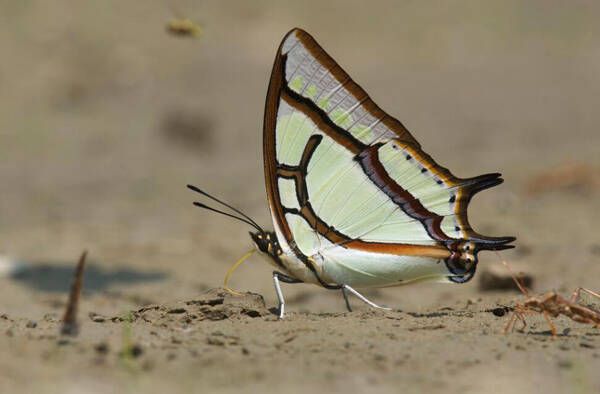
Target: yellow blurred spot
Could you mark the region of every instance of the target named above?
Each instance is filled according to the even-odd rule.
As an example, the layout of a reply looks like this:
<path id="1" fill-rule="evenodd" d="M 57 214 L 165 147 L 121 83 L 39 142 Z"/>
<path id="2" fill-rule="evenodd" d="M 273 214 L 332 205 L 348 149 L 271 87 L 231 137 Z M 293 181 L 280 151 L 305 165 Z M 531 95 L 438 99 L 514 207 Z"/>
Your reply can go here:
<path id="1" fill-rule="evenodd" d="M 202 28 L 197 24 L 188 19 L 172 19 L 167 25 L 166 30 L 171 34 L 179 36 L 190 37 L 199 37 L 202 33 Z"/>

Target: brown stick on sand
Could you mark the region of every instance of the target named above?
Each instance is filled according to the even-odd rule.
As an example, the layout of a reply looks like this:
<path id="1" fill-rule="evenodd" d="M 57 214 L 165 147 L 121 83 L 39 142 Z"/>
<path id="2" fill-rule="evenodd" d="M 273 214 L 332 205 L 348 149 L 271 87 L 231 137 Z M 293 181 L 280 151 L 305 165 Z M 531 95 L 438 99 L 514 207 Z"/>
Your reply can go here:
<path id="1" fill-rule="evenodd" d="M 590 323 L 594 324 L 596 328 L 600 328 L 600 312 L 584 306 L 577 304 L 578 299 L 582 291 L 600 299 L 600 294 L 594 292 L 590 290 L 580 287 L 574 290 L 569 300 L 562 297 L 553 291 L 547 293 L 540 297 L 531 297 L 527 290 L 520 282 L 499 253 L 497 253 L 502 263 L 510 273 L 514 281 L 523 294 L 529 298 L 522 303 L 517 303 L 513 314 L 505 327 L 500 333 L 505 335 L 512 326 L 513 329 L 518 318 L 521 321 L 523 330 L 527 325 L 524 314 L 542 314 L 545 318 L 551 330 L 553 339 L 557 339 L 556 329 L 550 318 L 557 317 L 562 314 L 579 323 Z"/>
<path id="2" fill-rule="evenodd" d="M 77 336 L 79 328 L 77 321 L 77 314 L 79 299 L 81 294 L 85 264 L 87 253 L 85 250 L 81 255 L 75 271 L 69 295 L 67 306 L 63 320 L 63 324 L 61 330 L 61 335 Z"/>

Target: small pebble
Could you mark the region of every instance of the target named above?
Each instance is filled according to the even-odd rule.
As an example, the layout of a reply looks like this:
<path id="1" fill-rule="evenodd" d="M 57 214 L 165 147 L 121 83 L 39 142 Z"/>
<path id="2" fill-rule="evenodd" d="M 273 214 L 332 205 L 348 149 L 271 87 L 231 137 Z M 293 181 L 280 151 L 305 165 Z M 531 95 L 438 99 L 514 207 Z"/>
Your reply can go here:
<path id="1" fill-rule="evenodd" d="M 133 357 L 137 358 L 138 357 L 143 353 L 143 349 L 138 345 L 133 345 L 131 349 L 131 353 Z"/>
<path id="2" fill-rule="evenodd" d="M 109 347 L 107 343 L 103 342 L 94 346 L 95 351 L 100 354 L 107 354 L 109 351 Z"/>
<path id="3" fill-rule="evenodd" d="M 569 369 L 573 367 L 573 362 L 569 360 L 562 360 L 558 362 L 558 366 L 561 368 Z"/>
<path id="4" fill-rule="evenodd" d="M 106 318 L 104 316 L 97 314 L 93 312 L 90 312 L 89 315 L 90 319 L 94 322 L 100 323 L 106 321 Z"/>
<path id="5" fill-rule="evenodd" d="M 492 312 L 495 316 L 500 317 L 504 316 L 506 313 L 505 308 L 503 308 L 499 307 L 492 310 Z"/>

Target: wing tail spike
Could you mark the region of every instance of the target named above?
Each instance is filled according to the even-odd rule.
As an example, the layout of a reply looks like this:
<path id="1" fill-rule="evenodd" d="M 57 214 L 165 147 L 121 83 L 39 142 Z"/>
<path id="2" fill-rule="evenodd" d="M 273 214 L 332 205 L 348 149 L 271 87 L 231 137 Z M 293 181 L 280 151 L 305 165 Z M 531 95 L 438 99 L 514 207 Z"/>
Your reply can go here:
<path id="1" fill-rule="evenodd" d="M 514 249 L 515 247 L 515 245 L 500 245 L 496 247 L 493 250 L 499 251 L 504 250 Z"/>
<path id="2" fill-rule="evenodd" d="M 515 241 L 517 237 L 510 236 L 505 237 L 490 237 L 472 238 L 472 241 L 477 242 L 479 250 L 493 250 L 497 251 L 502 250 L 513 249 L 516 245 L 507 245 L 510 243 Z"/>
<path id="3" fill-rule="evenodd" d="M 505 181 L 501 178 L 502 174 L 498 173 L 490 173 L 486 174 L 464 180 L 462 184 L 469 192 L 471 196 L 481 191 L 498 185 Z"/>

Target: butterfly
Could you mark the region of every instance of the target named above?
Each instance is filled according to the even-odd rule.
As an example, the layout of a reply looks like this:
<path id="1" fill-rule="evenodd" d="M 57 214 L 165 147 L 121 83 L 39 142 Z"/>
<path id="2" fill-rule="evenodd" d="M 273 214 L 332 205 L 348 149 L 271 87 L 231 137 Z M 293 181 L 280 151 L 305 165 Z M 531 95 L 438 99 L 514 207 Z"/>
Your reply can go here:
<path id="1" fill-rule="evenodd" d="M 273 278 L 279 301 L 279 315 L 283 318 L 285 305 L 280 283 L 313 283 L 328 289 L 341 290 L 349 310 L 348 291 L 373 307 L 383 308 L 366 299 L 354 288 L 391 287 L 425 281 L 464 283 L 474 276 L 480 250 L 500 250 L 513 248 L 514 237 L 488 237 L 476 233 L 468 223 L 467 208 L 473 194 L 504 182 L 498 172 L 470 178 L 457 178 L 430 157 L 401 122 L 384 112 L 321 47 L 308 32 L 295 28 L 286 35 L 278 49 L 271 74 L 264 113 L 263 146 L 266 190 L 274 231 L 265 231 L 248 216 L 196 187 L 187 186 L 242 215 L 225 213 L 196 201 L 196 205 L 234 217 L 253 226 L 257 231 L 250 234 L 255 247 L 275 268 Z"/>

